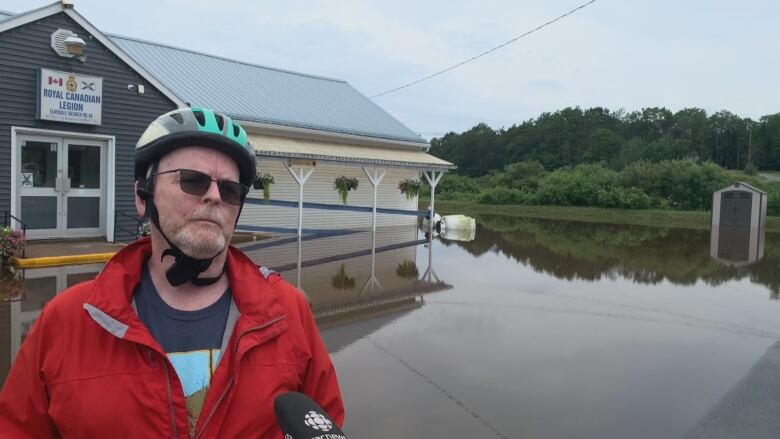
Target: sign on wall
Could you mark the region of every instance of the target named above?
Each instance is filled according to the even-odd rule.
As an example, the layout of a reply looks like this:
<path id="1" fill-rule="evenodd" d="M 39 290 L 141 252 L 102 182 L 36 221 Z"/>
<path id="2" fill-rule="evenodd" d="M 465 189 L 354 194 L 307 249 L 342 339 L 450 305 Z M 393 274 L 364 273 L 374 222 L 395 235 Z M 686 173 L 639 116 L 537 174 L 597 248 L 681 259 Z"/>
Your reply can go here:
<path id="1" fill-rule="evenodd" d="M 293 167 L 292 166 L 308 168 L 309 167 L 316 167 L 316 160 L 306 159 L 293 158 L 289 158 L 287 161 L 287 166 Z"/>
<path id="2" fill-rule="evenodd" d="M 102 117 L 102 78 L 52 70 L 41 68 L 38 80 L 38 115 L 39 119 L 73 123 L 100 125 Z"/>

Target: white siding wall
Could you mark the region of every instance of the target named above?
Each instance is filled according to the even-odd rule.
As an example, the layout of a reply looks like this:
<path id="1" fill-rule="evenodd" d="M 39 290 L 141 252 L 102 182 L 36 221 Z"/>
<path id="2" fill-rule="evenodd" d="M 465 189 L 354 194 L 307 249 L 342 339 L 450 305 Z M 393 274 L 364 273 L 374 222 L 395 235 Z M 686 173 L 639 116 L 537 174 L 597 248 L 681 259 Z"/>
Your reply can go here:
<path id="1" fill-rule="evenodd" d="M 359 188 L 349 192 L 347 206 L 373 207 L 373 187 L 359 166 L 332 163 L 318 162 L 311 176 L 304 186 L 304 202 L 309 202 L 342 205 L 338 193 L 332 186 L 336 177 L 341 176 L 356 177 L 359 181 Z M 315 209 L 304 209 L 303 222 L 304 229 L 371 229 L 372 214 L 368 212 L 361 212 Z M 246 204 L 238 224 L 266 227 L 276 227 L 297 229 L 298 219 L 298 207 L 271 206 Z M 386 170 L 385 176 L 379 187 L 377 198 L 377 207 L 404 210 L 417 210 L 417 197 L 409 200 L 397 190 L 398 182 L 406 178 L 419 178 L 419 172 L 415 170 L 390 168 L 379 168 L 380 172 Z M 276 183 L 271 186 L 271 199 L 298 202 L 298 184 L 288 172 L 283 161 L 270 159 L 260 159 L 258 163 L 259 172 L 273 174 Z M 416 223 L 416 216 L 377 213 L 377 227 L 408 226 Z M 262 190 L 252 189 L 249 194 L 250 198 L 262 199 Z"/>

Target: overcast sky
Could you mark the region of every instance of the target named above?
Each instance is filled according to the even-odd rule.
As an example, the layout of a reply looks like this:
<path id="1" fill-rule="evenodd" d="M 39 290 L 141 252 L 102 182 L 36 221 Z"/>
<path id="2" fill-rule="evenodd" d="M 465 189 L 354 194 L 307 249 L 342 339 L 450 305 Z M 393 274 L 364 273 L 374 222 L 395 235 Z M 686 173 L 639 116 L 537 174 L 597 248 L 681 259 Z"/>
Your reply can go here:
<path id="1" fill-rule="evenodd" d="M 498 129 L 568 106 L 622 108 L 630 111 L 650 106 L 664 106 L 673 110 L 699 106 L 710 112 L 726 109 L 748 118 L 780 112 L 780 0 L 721 1 L 717 0 L 597 0 L 594 4 L 542 30 L 478 60 L 421 84 L 375 99 L 377 103 L 410 128 L 431 138 L 431 133 L 465 130 L 482 121 Z M 282 2 L 177 0 L 133 1 L 75 0 L 76 9 L 102 31 L 134 37 L 263 65 L 343 79 L 363 93 L 370 96 L 431 74 L 515 37 L 583 3 L 588 0 L 377 1 L 287 0 Z M 49 4 L 52 0 L 0 0 L 0 9 L 21 12 Z"/>

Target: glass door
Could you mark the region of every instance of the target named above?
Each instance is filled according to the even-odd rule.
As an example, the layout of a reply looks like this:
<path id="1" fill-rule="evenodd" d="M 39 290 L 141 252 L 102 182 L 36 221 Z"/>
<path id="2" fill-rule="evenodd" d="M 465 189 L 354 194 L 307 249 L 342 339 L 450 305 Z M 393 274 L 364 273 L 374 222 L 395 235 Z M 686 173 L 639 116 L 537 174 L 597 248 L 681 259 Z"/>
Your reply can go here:
<path id="1" fill-rule="evenodd" d="M 101 236 L 105 234 L 106 191 L 107 184 L 106 167 L 107 152 L 105 142 L 82 139 L 26 135 L 19 138 L 20 164 L 17 184 L 19 196 L 17 202 L 19 217 L 26 226 L 29 238 L 56 238 Z"/>
<path id="2" fill-rule="evenodd" d="M 21 160 L 20 173 L 18 177 L 19 198 L 18 202 L 20 218 L 27 227 L 29 237 L 55 237 L 61 235 L 62 227 L 60 220 L 62 209 L 62 176 L 61 159 L 62 141 L 58 138 L 24 136 L 20 138 Z"/>
<path id="3" fill-rule="evenodd" d="M 67 172 L 64 178 L 62 194 L 63 198 L 63 216 L 65 232 L 71 236 L 86 236 L 93 235 L 98 236 L 102 234 L 103 222 L 105 207 L 105 156 L 106 152 L 102 142 L 94 141 L 64 139 L 64 168 Z"/>

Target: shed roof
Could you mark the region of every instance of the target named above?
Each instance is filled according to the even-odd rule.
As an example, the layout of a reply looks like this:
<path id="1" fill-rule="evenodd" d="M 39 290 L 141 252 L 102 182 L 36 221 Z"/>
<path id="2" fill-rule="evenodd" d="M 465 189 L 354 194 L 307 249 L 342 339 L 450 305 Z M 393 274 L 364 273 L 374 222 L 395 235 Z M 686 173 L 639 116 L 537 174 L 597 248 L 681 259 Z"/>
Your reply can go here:
<path id="1" fill-rule="evenodd" d="M 734 183 L 715 192 L 720 192 L 730 190 L 737 189 L 737 185 L 739 188 L 743 187 L 747 188 L 749 190 L 762 194 L 766 195 L 766 192 L 753 186 L 743 182 L 739 181 L 738 181 Z"/>
<path id="2" fill-rule="evenodd" d="M 428 142 L 408 128 L 346 82 L 341 80 L 294 72 L 206 54 L 194 51 L 117 35 L 107 34 L 112 41 L 167 86 L 184 101 L 194 106 L 209 107 L 241 120 L 335 132 L 340 133 L 417 143 L 424 145 Z"/>

